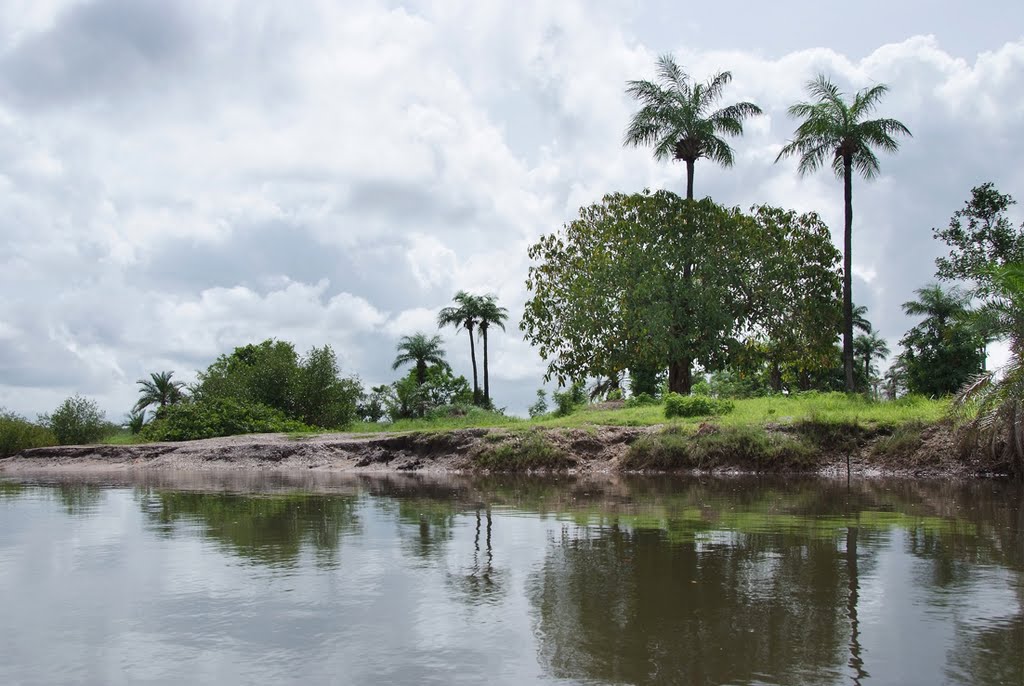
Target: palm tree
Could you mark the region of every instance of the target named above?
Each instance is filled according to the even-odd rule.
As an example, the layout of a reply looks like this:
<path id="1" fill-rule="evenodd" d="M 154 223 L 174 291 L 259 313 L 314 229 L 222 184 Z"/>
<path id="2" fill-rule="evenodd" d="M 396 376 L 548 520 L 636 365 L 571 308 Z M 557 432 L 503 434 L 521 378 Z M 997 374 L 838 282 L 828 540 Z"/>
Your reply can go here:
<path id="1" fill-rule="evenodd" d="M 157 373 L 150 373 L 150 380 L 138 380 L 137 383 L 141 386 L 139 399 L 133 408 L 135 412 L 141 412 L 153 405 L 158 406 L 158 411 L 165 407 L 179 402 L 184 396 L 181 389 L 185 386 L 184 382 L 172 381 L 173 371 L 164 371 Z"/>
<path id="2" fill-rule="evenodd" d="M 457 328 L 463 328 L 468 332 L 470 345 L 473 376 L 473 396 L 475 405 L 480 403 L 480 394 L 475 353 L 475 344 L 473 335 L 474 329 L 478 323 L 479 298 L 461 290 L 452 298 L 458 305 L 442 308 L 438 315 L 438 327 L 453 326 Z"/>
<path id="3" fill-rule="evenodd" d="M 504 322 L 508 319 L 508 312 L 506 308 L 497 305 L 496 296 L 488 294 L 478 298 L 478 308 L 477 312 L 479 332 L 483 342 L 484 403 L 490 408 L 488 352 L 488 330 L 493 325 L 505 330 Z"/>
<path id="4" fill-rule="evenodd" d="M 396 370 L 404 364 L 413 363 L 415 367 L 417 386 L 422 386 L 426 379 L 427 368 L 429 364 L 438 365 L 446 365 L 445 354 L 441 346 L 442 341 L 439 335 L 428 338 L 424 333 L 417 333 L 411 336 L 403 336 L 397 346 L 398 354 L 393 363 L 393 369 Z"/>
<path id="5" fill-rule="evenodd" d="M 872 363 L 876 360 L 883 360 L 890 354 L 890 350 L 885 340 L 873 332 L 868 334 L 864 334 L 857 336 L 854 342 L 855 355 L 859 358 L 863 360 L 864 368 L 864 377 L 866 382 L 870 382 L 874 374 L 873 373 Z"/>
<path id="6" fill-rule="evenodd" d="M 831 159 L 831 168 L 844 182 L 845 223 L 844 230 L 843 304 L 844 310 L 843 353 L 846 391 L 854 391 L 853 360 L 852 263 L 852 176 L 855 168 L 866 180 L 879 174 L 879 161 L 872 148 L 878 148 L 891 153 L 898 151 L 897 135 L 911 135 L 906 126 L 895 119 L 865 119 L 875 108 L 889 87 L 880 84 L 858 91 L 849 104 L 844 99 L 844 94 L 822 74 L 807 84 L 807 90 L 815 101 L 797 103 L 788 109 L 790 116 L 804 119 L 796 130 L 794 138 L 781 149 L 776 160 L 795 155 L 800 157 L 798 169 L 801 176 L 814 172 Z"/>
<path id="7" fill-rule="evenodd" d="M 872 324 L 867 318 L 867 307 L 862 305 L 854 305 L 852 309 L 852 322 L 853 328 L 859 330 L 865 334 L 871 334 L 873 330 Z"/>
<path id="8" fill-rule="evenodd" d="M 733 79 L 729 71 L 718 73 L 705 83 L 694 83 L 669 55 L 662 55 L 658 61 L 658 83 L 634 80 L 627 82 L 626 93 L 641 102 L 641 108 L 633 117 L 624 135 L 623 144 L 629 146 L 654 145 L 654 157 L 659 160 L 673 158 L 686 162 L 687 178 L 687 199 L 693 199 L 693 174 L 695 161 L 703 157 L 730 168 L 734 162 L 733 150 L 720 135 L 739 136 L 743 131 L 742 121 L 748 117 L 761 114 L 761 109 L 753 103 L 743 101 L 711 112 L 711 107 L 718 101 L 724 88 Z"/>
<path id="9" fill-rule="evenodd" d="M 903 303 L 902 308 L 907 315 L 916 316 L 924 316 L 933 322 L 937 330 L 944 331 L 953 320 L 964 320 L 971 298 L 958 287 L 953 287 L 947 290 L 936 284 L 931 284 L 914 291 L 918 296 L 918 300 L 910 301 Z"/>

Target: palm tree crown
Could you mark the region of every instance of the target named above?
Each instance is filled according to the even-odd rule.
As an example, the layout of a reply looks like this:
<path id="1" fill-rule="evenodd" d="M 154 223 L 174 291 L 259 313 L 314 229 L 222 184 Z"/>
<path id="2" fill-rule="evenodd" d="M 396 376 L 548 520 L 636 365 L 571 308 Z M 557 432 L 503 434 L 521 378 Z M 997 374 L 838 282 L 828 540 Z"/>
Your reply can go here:
<path id="1" fill-rule="evenodd" d="M 874 373 L 873 362 L 876 360 L 883 360 L 890 354 L 890 350 L 885 339 L 880 337 L 877 333 L 873 333 L 858 335 L 854 342 L 855 354 L 863 361 L 864 367 L 865 381 L 870 382 Z"/>
<path id="2" fill-rule="evenodd" d="M 473 376 L 473 393 L 474 403 L 478 403 L 480 398 L 473 332 L 478 323 L 479 317 L 478 312 L 480 305 L 480 298 L 460 290 L 453 299 L 457 305 L 442 308 L 438 315 L 438 327 L 451 326 L 465 329 L 469 335 Z"/>
<path id="3" fill-rule="evenodd" d="M 854 169 L 869 180 L 879 173 L 879 162 L 873 148 L 895 153 L 900 148 L 895 136 L 911 134 L 905 125 L 894 119 L 867 119 L 889 88 L 881 84 L 858 91 L 849 104 L 837 87 L 825 75 L 819 75 L 805 86 L 813 101 L 796 103 L 787 110 L 792 117 L 802 119 L 792 140 L 780 150 L 775 162 L 790 156 L 799 156 L 798 170 L 801 176 L 811 173 L 828 163 L 844 183 L 844 238 L 843 305 L 844 311 L 843 354 L 846 390 L 854 392 L 853 358 L 852 253 L 852 178 Z"/>
<path id="4" fill-rule="evenodd" d="M 963 319 L 971 298 L 958 287 L 953 287 L 947 290 L 936 284 L 931 284 L 915 290 L 919 300 L 914 300 L 903 303 L 902 308 L 907 315 L 916 316 L 924 316 L 929 319 L 933 320 L 938 329 L 945 329 L 952 319 Z"/>
<path id="5" fill-rule="evenodd" d="M 712 110 L 733 77 L 729 71 L 720 72 L 704 83 L 694 83 L 669 54 L 659 57 L 657 83 L 643 80 L 632 80 L 627 83 L 626 93 L 641 102 L 641 108 L 632 118 L 623 139 L 624 145 L 640 146 L 653 145 L 655 158 L 659 160 L 674 158 L 687 163 L 687 199 L 693 199 L 693 166 L 696 159 L 707 158 L 729 168 L 734 162 L 733 150 L 721 135 L 739 136 L 743 131 L 743 119 L 763 113 L 758 106 L 749 102 L 742 102 Z"/>
<path id="6" fill-rule="evenodd" d="M 438 365 L 446 365 L 444 350 L 441 347 L 442 339 L 438 336 L 427 337 L 424 333 L 417 333 L 411 336 L 403 336 L 397 346 L 398 354 L 393 363 L 393 369 L 397 369 L 403 365 L 411 363 L 415 365 L 417 384 L 422 385 L 426 380 L 427 366 L 431 364 Z"/>
<path id="7" fill-rule="evenodd" d="M 150 406 L 155 405 L 161 408 L 178 403 L 184 396 L 181 389 L 185 386 L 184 382 L 172 381 L 173 371 L 165 371 L 157 373 L 151 373 L 149 380 L 142 379 L 136 382 L 141 386 L 139 399 L 134 408 L 134 412 L 142 412 Z"/>

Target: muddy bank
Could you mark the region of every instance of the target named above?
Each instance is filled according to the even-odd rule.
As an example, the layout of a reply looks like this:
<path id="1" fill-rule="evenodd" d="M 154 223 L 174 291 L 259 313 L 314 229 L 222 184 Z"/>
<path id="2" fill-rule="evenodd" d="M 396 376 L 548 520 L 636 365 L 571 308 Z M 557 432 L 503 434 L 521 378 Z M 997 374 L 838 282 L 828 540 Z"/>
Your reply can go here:
<path id="1" fill-rule="evenodd" d="M 629 447 L 645 436 L 656 437 L 663 427 L 592 427 L 582 429 L 558 429 L 538 430 L 476 429 L 392 434 L 327 434 L 305 437 L 270 434 L 239 436 L 175 443 L 132 445 L 58 446 L 28 450 L 0 462 L 0 475 L 77 472 L 130 472 L 156 470 L 195 471 L 231 470 L 266 471 L 380 472 L 459 473 L 482 471 L 482 466 L 492 466 L 511 456 L 507 467 L 496 471 L 528 472 L 555 469 L 581 475 L 623 472 Z M 781 464 L 754 466 L 744 460 L 718 462 L 712 469 L 686 469 L 681 471 L 708 473 L 768 472 L 846 475 L 848 454 L 851 473 L 862 476 L 962 477 L 987 476 L 999 472 L 998 465 L 962 458 L 948 425 L 924 427 L 919 436 L 894 452 L 889 435 L 865 435 L 840 447 L 824 437 L 813 460 L 799 465 Z M 554 458 L 537 461 L 531 450 L 540 442 Z"/>

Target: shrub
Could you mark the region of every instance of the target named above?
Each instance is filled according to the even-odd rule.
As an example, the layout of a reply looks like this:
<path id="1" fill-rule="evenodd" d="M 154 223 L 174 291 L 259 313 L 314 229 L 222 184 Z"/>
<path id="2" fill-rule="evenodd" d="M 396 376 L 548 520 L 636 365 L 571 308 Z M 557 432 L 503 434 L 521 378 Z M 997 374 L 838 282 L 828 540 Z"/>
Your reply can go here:
<path id="1" fill-rule="evenodd" d="M 680 469 L 709 469 L 727 467 L 755 470 L 786 468 L 803 469 L 814 465 L 817 452 L 813 447 L 799 438 L 767 431 L 759 427 L 742 426 L 717 428 L 689 435 L 679 427 L 669 427 L 660 433 L 643 437 L 631 446 L 620 466 L 627 470 L 649 470 L 668 471 Z"/>
<path id="2" fill-rule="evenodd" d="M 0 458 L 10 456 L 26 449 L 57 444 L 56 436 L 46 427 L 31 422 L 15 413 L 0 409 Z"/>
<path id="3" fill-rule="evenodd" d="M 625 403 L 626 407 L 636 407 L 654 405 L 658 404 L 662 401 L 647 393 L 643 392 L 628 398 Z"/>
<path id="4" fill-rule="evenodd" d="M 254 433 L 299 432 L 312 430 L 309 426 L 298 421 L 289 419 L 279 410 L 257 403 L 246 403 L 230 398 L 211 398 L 205 400 L 181 403 L 167 407 L 161 417 L 149 423 L 142 431 L 143 438 L 150 441 L 179 441 Z"/>
<path id="5" fill-rule="evenodd" d="M 608 392 L 606 399 L 608 401 L 619 401 L 623 399 L 622 389 L 616 388 Z"/>
<path id="6" fill-rule="evenodd" d="M 507 471 L 512 472 L 519 472 L 541 470 L 565 470 L 575 465 L 575 461 L 563 450 L 549 441 L 540 432 L 532 431 L 523 436 L 516 436 L 509 441 L 488 449 L 474 457 L 474 466 L 479 469 L 495 472 Z"/>
<path id="7" fill-rule="evenodd" d="M 574 382 L 569 388 L 564 391 L 556 391 L 551 395 L 556 405 L 555 415 L 560 417 L 569 415 L 579 407 L 586 403 L 586 395 L 583 383 L 579 382 Z"/>
<path id="8" fill-rule="evenodd" d="M 68 398 L 50 415 L 40 415 L 40 423 L 51 430 L 60 445 L 82 444 L 95 443 L 110 433 L 111 427 L 96 402 L 76 394 Z"/>
<path id="9" fill-rule="evenodd" d="M 664 400 L 664 410 L 666 418 L 681 417 L 690 417 L 726 414 L 733 410 L 733 403 L 725 400 L 721 400 L 707 396 L 695 395 L 685 396 L 675 393 L 669 393 Z"/>
<path id="10" fill-rule="evenodd" d="M 542 389 L 538 389 L 536 393 L 536 402 L 528 408 L 528 413 L 531 418 L 535 418 L 543 415 L 548 412 L 548 405 L 545 391 Z"/>

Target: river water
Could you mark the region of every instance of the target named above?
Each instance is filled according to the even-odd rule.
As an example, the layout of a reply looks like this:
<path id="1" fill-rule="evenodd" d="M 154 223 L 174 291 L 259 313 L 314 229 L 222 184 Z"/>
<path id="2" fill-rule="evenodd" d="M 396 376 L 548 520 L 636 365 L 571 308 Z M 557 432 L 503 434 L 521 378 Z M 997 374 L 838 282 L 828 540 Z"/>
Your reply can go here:
<path id="1" fill-rule="evenodd" d="M 150 474 L 133 481 L 117 476 L 53 482 L 0 480 L 0 684 L 278 683 L 511 684 L 1024 684 L 1024 495 L 1019 485 L 986 481 L 963 484 L 897 481 L 601 479 L 597 480 L 373 478 L 330 475 Z"/>

